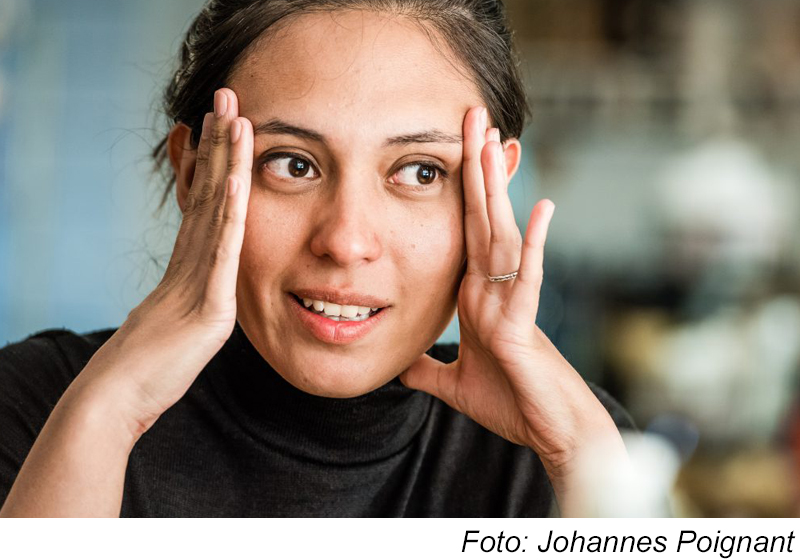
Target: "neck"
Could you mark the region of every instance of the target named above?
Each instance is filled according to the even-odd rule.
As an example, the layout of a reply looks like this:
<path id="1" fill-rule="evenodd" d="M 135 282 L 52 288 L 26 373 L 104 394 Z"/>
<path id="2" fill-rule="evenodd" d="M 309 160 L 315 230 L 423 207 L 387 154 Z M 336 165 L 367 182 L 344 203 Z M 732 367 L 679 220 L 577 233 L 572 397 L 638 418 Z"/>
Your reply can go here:
<path id="1" fill-rule="evenodd" d="M 379 460 L 398 452 L 409 443 L 425 421 L 432 399 L 429 395 L 406 387 L 396 378 L 369 393 L 352 398 L 330 398 L 308 394 L 288 383 L 255 349 L 237 322 L 231 337 L 209 366 L 209 377 L 214 389 L 243 429 L 267 445 L 293 455 L 333 463 L 355 463 Z"/>

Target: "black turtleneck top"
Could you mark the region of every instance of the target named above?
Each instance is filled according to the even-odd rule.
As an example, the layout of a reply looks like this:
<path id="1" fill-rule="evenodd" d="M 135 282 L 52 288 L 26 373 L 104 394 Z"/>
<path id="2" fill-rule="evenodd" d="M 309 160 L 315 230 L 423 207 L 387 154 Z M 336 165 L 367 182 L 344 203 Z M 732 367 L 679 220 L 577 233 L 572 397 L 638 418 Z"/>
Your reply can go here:
<path id="1" fill-rule="evenodd" d="M 532 450 L 504 440 L 432 396 L 406 387 L 396 379 L 365 395 L 343 399 L 319 397 L 300 391 L 284 380 L 258 353 L 237 324 L 230 339 L 199 375 L 186 394 L 143 435 L 132 450 L 126 472 L 121 516 L 277 517 L 282 516 L 432 516 L 473 517 L 544 516 L 552 512 L 553 491 L 540 460 Z M 113 329 L 80 334 L 63 329 L 42 331 L 0 350 L 0 501 L 2 505 L 26 456 L 58 399 L 100 346 L 114 333 Z M 634 428 L 627 412 L 601 389 L 591 387 L 620 428 Z M 426 353 L 448 364 L 457 358 L 458 345 L 435 345 Z"/>

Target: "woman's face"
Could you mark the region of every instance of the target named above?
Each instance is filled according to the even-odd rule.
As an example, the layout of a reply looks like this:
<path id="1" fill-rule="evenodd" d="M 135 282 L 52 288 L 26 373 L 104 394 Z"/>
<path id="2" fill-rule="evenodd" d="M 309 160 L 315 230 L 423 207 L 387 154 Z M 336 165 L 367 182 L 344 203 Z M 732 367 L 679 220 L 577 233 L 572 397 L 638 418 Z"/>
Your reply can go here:
<path id="1" fill-rule="evenodd" d="M 360 395 L 381 386 L 400 373 L 434 343 L 453 317 L 465 254 L 463 227 L 461 174 L 463 118 L 470 107 L 484 104 L 475 87 L 430 41 L 412 21 L 369 12 L 353 11 L 302 15 L 282 26 L 250 50 L 226 84 L 239 96 L 240 115 L 252 121 L 256 136 L 251 192 L 237 286 L 238 320 L 254 347 L 289 382 L 303 391 L 322 396 L 345 397 Z M 299 297 L 316 301 L 326 314 L 339 314 L 336 303 L 383 309 L 365 321 L 333 320 L 312 312 Z"/>

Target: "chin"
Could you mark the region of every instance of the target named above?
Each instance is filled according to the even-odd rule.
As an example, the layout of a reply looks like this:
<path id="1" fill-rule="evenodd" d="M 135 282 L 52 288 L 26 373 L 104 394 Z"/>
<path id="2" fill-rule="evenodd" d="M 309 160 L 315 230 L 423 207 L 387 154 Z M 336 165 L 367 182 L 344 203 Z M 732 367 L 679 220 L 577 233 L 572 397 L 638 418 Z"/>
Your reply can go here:
<path id="1" fill-rule="evenodd" d="M 313 364 L 301 365 L 295 368 L 291 367 L 279 371 L 286 381 L 298 389 L 313 395 L 332 398 L 349 398 L 359 396 L 370 392 L 387 383 L 396 376 L 390 373 L 376 370 L 374 366 L 361 363 L 352 365 L 347 359 L 340 363 L 335 363 L 331 360 L 326 363 L 317 362 Z"/>

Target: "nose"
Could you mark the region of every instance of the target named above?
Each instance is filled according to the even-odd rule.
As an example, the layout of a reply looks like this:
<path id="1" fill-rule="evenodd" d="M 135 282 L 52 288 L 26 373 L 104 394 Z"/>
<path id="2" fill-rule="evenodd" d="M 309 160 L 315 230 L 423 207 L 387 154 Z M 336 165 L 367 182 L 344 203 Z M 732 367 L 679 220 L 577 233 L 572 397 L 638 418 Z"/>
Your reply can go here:
<path id="1" fill-rule="evenodd" d="M 328 257 L 339 266 L 348 267 L 377 260 L 383 252 L 377 225 L 381 219 L 376 215 L 377 205 L 372 199 L 374 192 L 368 185 L 344 177 L 328 191 L 331 195 L 321 204 L 316 216 L 316 225 L 311 240 L 311 252 L 321 258 Z"/>

